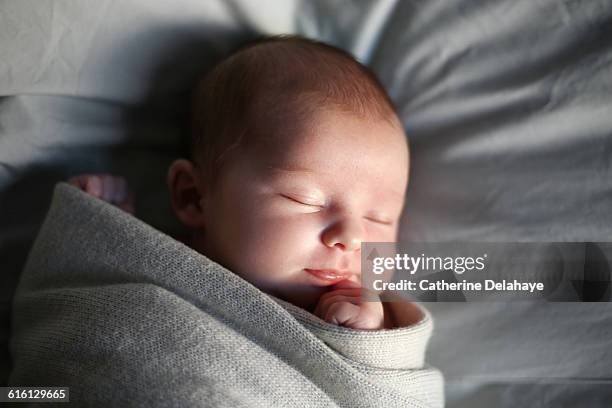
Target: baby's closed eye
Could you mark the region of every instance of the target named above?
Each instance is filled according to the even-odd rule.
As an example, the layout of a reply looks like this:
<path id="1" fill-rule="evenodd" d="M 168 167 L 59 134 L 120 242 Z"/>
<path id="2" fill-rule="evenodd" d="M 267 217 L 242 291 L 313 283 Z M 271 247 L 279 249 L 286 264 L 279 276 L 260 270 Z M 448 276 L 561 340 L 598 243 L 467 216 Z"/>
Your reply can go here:
<path id="1" fill-rule="evenodd" d="M 321 208 L 325 206 L 325 202 L 320 199 L 315 197 L 297 194 L 279 194 L 283 197 L 295 203 L 312 207 L 317 207 Z"/>
<path id="2" fill-rule="evenodd" d="M 367 220 L 378 224 L 390 226 L 393 225 L 393 221 L 390 219 L 384 216 L 380 215 L 373 215 L 371 216 L 365 216 L 364 218 Z"/>
<path id="3" fill-rule="evenodd" d="M 288 194 L 282 193 L 279 195 L 293 204 L 299 205 L 311 209 L 311 212 L 318 212 L 324 209 L 328 204 L 324 199 L 312 196 L 293 193 Z M 373 223 L 383 226 L 392 226 L 394 223 L 391 218 L 381 213 L 375 212 L 367 215 L 363 216 L 364 219 Z"/>

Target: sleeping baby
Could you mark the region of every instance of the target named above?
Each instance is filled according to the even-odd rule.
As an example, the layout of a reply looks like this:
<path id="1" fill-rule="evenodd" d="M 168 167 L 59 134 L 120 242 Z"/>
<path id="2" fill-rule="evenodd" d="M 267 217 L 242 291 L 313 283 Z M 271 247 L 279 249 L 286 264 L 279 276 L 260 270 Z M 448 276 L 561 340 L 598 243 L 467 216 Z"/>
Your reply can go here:
<path id="1" fill-rule="evenodd" d="M 411 325 L 422 319 L 422 312 L 416 307 L 398 317 L 384 302 L 362 300 L 360 256 L 361 242 L 391 242 L 396 240 L 408 180 L 409 156 L 406 136 L 387 93 L 373 75 L 347 53 L 331 46 L 298 37 L 273 37 L 249 44 L 228 57 L 203 78 L 194 94 L 190 159 L 177 159 L 169 168 L 167 181 L 175 214 L 190 231 L 189 246 L 232 271 L 265 292 L 300 307 L 333 324 L 359 330 L 378 330 Z M 72 184 L 133 214 L 134 200 L 123 178 L 106 175 L 81 175 L 70 180 Z"/>
<path id="2" fill-rule="evenodd" d="M 342 50 L 314 41 L 285 36 L 263 39 L 238 49 L 205 76 L 194 91 L 190 157 L 174 161 L 166 174 L 173 210 L 188 232 L 188 238 L 175 239 L 132 216 L 135 202 L 124 178 L 107 175 L 80 175 L 55 187 L 50 207 L 30 252 L 13 300 L 11 340 L 12 371 L 8 382 L 14 386 L 69 386 L 70 400 L 80 406 L 188 407 L 437 408 L 444 406 L 443 376 L 425 362 L 425 350 L 434 326 L 430 313 L 418 304 L 392 299 L 392 294 L 371 292 L 362 287 L 361 243 L 395 241 L 408 180 L 409 155 L 405 133 L 385 91 L 370 72 Z"/>

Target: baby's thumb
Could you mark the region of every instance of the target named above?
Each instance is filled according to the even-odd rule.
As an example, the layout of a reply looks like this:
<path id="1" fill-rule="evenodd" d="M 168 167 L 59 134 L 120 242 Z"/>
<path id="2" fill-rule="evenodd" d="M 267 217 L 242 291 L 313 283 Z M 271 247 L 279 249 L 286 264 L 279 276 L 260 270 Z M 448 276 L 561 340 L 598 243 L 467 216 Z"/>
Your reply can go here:
<path id="1" fill-rule="evenodd" d="M 354 288 L 359 288 L 362 286 L 358 283 L 353 281 L 348 280 L 344 280 L 335 284 L 332 288 L 335 289 Z"/>

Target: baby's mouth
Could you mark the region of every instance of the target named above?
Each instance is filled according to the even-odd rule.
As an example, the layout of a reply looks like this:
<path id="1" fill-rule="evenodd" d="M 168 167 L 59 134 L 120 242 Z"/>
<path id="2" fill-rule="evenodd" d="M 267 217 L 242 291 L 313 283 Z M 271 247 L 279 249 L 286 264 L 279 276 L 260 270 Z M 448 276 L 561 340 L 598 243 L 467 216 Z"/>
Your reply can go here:
<path id="1" fill-rule="evenodd" d="M 332 285 L 339 282 L 343 280 L 349 279 L 353 274 L 352 272 L 346 270 L 326 269 L 310 269 L 306 268 L 308 269 L 303 269 L 307 272 L 312 276 L 316 278 L 315 283 L 322 286 Z"/>

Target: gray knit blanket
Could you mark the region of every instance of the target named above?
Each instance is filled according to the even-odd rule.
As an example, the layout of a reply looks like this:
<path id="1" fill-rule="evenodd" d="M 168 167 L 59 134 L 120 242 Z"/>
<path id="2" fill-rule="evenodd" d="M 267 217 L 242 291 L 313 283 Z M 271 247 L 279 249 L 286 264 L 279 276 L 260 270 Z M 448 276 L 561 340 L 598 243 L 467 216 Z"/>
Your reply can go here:
<path id="1" fill-rule="evenodd" d="M 32 249 L 14 299 L 11 351 L 14 365 L 10 380 L 12 386 L 70 386 L 70 400 L 75 406 L 213 407 L 439 407 L 443 405 L 442 375 L 423 363 L 425 348 L 432 329 L 431 317 L 424 309 L 421 321 L 408 327 L 375 331 L 359 331 L 329 324 L 304 310 L 266 294 L 238 276 L 188 247 L 128 214 L 65 183 L 56 186 L 49 212 Z"/>

